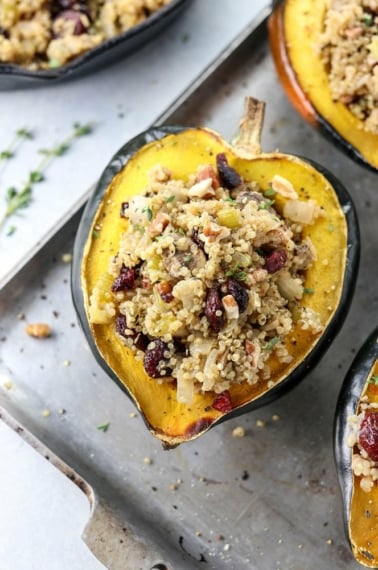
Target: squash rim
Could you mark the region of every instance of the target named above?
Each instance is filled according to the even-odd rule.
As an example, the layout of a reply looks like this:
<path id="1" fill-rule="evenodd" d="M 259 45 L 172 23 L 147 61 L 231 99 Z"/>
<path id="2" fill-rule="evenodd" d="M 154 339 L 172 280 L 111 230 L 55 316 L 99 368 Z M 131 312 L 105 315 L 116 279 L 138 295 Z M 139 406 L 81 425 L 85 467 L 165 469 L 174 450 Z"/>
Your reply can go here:
<path id="1" fill-rule="evenodd" d="M 148 423 L 139 404 L 116 375 L 100 352 L 93 338 L 86 314 L 84 296 L 81 285 L 82 258 L 87 242 L 90 238 L 89 232 L 103 195 L 112 179 L 134 155 L 143 146 L 153 141 L 158 141 L 166 136 L 190 129 L 198 130 L 194 127 L 172 126 L 154 127 L 139 134 L 124 145 L 117 151 L 105 169 L 86 206 L 81 219 L 75 240 L 71 278 L 71 287 L 74 306 L 81 326 L 97 362 L 131 400 L 140 412 L 149 431 L 166 443 L 170 447 L 196 438 L 221 422 L 267 404 L 285 393 L 303 379 L 308 371 L 312 369 L 326 351 L 341 327 L 352 299 L 359 265 L 360 243 L 359 227 L 355 208 L 351 197 L 340 181 L 325 168 L 313 161 L 294 154 L 277 153 L 277 156 L 295 157 L 309 164 L 325 177 L 334 190 L 345 219 L 346 233 L 346 261 L 339 303 L 326 327 L 305 359 L 298 363 L 290 373 L 275 386 L 256 398 L 215 419 L 211 424 L 193 436 L 165 437 Z M 204 130 L 214 132 L 209 129 Z"/>
<path id="2" fill-rule="evenodd" d="M 292 105 L 303 118 L 314 127 L 320 130 L 326 139 L 361 165 L 374 172 L 378 171 L 378 155 L 375 162 L 365 156 L 363 152 L 342 134 L 321 113 L 312 99 L 306 92 L 300 81 L 298 73 L 293 64 L 290 55 L 285 32 L 285 26 L 284 22 L 287 0 L 279 3 L 268 18 L 268 33 L 271 52 L 278 77 L 282 87 Z M 341 103 L 330 102 L 330 109 L 335 110 Z M 378 147 L 378 136 L 368 132 L 369 137 L 376 137 Z M 353 116 L 353 121 L 357 122 L 357 118 L 348 110 L 349 115 Z"/>

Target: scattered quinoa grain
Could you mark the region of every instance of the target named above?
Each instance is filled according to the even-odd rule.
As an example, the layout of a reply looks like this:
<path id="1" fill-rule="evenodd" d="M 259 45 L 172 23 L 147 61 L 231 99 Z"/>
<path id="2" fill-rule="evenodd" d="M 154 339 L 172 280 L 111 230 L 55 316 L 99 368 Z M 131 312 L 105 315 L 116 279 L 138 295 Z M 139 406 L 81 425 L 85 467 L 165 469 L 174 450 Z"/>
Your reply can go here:
<path id="1" fill-rule="evenodd" d="M 61 258 L 63 263 L 70 264 L 72 260 L 72 254 L 70 253 L 64 253 Z"/>
<path id="2" fill-rule="evenodd" d="M 41 411 L 42 418 L 43 417 L 45 417 L 46 418 L 50 416 L 51 414 L 51 412 L 47 409 L 45 409 Z"/>
<path id="3" fill-rule="evenodd" d="M 153 461 L 150 457 L 145 457 L 143 460 L 144 464 L 149 465 L 150 465 L 154 462 Z"/>
<path id="4" fill-rule="evenodd" d="M 231 549 L 231 545 L 227 543 L 227 544 L 224 545 L 223 550 L 225 551 L 229 551 Z"/>
<path id="5" fill-rule="evenodd" d="M 232 432 L 232 436 L 236 438 L 241 438 L 245 436 L 245 430 L 242 426 L 238 426 L 234 428 Z"/>
<path id="6" fill-rule="evenodd" d="M 264 428 L 266 426 L 266 422 L 263 420 L 257 420 L 256 422 L 256 426 L 259 428 Z"/>

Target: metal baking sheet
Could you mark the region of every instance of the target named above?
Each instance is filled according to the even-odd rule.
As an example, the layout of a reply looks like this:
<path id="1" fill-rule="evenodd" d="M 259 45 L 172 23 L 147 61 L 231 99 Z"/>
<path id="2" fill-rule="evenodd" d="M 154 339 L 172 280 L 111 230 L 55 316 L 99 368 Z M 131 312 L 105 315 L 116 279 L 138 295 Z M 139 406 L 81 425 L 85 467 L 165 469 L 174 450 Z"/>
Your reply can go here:
<path id="1" fill-rule="evenodd" d="M 93 124 L 93 133 L 74 141 L 67 153 L 50 163 L 45 173 L 45 180 L 34 185 L 30 205 L 8 220 L 4 227 L 0 226 L 0 288 L 4 285 L 77 210 L 86 201 L 90 187 L 96 181 L 111 155 L 127 140 L 148 127 L 164 110 L 171 109 L 190 94 L 195 88 L 253 29 L 261 11 L 268 9 L 269 0 L 239 0 L 237 11 L 232 0 L 192 0 L 180 17 L 143 48 L 112 65 L 74 80 L 34 89 L 0 92 L 0 152 L 8 149 L 18 129 L 27 128 L 33 132 L 34 138 L 16 145 L 14 158 L 8 161 L 0 160 L 0 221 L 5 210 L 6 188 L 13 187 L 20 189 L 28 178 L 30 172 L 37 169 L 42 157 L 39 150 L 55 148 L 72 134 L 74 123 Z"/>
<path id="2" fill-rule="evenodd" d="M 78 217 L 72 219 L 25 269 L 2 291 L 0 301 L 1 354 L 0 375 L 0 404 L 84 478 L 99 498 L 97 515 L 90 522 L 85 538 L 95 553 L 111 570 L 191 569 L 228 570 L 309 570 L 316 568 L 356 570 L 360 567 L 353 559 L 344 534 L 340 495 L 333 458 L 332 437 L 335 405 L 340 385 L 358 347 L 375 326 L 378 307 L 375 222 L 378 206 L 375 175 L 354 164 L 300 119 L 287 101 L 277 81 L 268 48 L 264 23 L 170 117 L 165 117 L 166 122 L 210 126 L 231 140 L 236 131 L 246 94 L 266 100 L 267 104 L 263 148 L 305 154 L 332 170 L 348 188 L 355 201 L 361 226 L 362 258 L 354 300 L 345 325 L 323 359 L 295 390 L 262 409 L 225 422 L 199 439 L 167 452 L 148 432 L 127 398 L 96 364 L 77 325 L 70 294 L 70 267 L 64 254 L 70 252 Z M 39 341 L 24 335 L 26 322 L 48 322 L 53 330 L 53 337 Z M 245 427 L 245 437 L 236 438 L 231 434 L 236 426 Z M 105 433 L 96 427 L 109 421 L 109 428 Z"/>

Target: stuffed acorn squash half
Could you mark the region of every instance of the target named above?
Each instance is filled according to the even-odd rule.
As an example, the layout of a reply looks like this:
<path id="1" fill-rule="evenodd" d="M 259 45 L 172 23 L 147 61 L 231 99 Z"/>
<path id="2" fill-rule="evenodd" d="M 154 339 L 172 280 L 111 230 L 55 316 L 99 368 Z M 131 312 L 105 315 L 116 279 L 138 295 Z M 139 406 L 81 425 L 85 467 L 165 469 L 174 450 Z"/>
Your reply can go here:
<path id="1" fill-rule="evenodd" d="M 338 474 L 343 500 L 343 509 L 346 533 L 351 545 L 354 556 L 359 563 L 370 568 L 378 568 L 378 328 L 376 328 L 365 341 L 355 358 L 345 378 L 339 397 L 336 410 L 334 448 Z"/>
<path id="2" fill-rule="evenodd" d="M 277 5 L 269 19 L 269 35 L 271 51 L 279 79 L 290 101 L 301 115 L 356 161 L 374 170 L 378 168 L 378 11 L 374 3 L 362 0 L 284 0 Z"/>
<path id="3" fill-rule="evenodd" d="M 217 132 L 204 128 L 158 127 L 142 133 L 120 149 L 107 166 L 83 214 L 75 245 L 73 277 L 73 298 L 84 331 L 97 360 L 137 406 L 150 431 L 168 448 L 195 438 L 222 421 L 258 407 L 285 392 L 311 369 L 331 342 L 347 313 L 356 277 L 359 254 L 358 225 L 352 201 L 340 182 L 319 166 L 292 155 L 260 152 L 260 137 L 265 105 L 249 97 L 237 140 L 230 146 Z"/>

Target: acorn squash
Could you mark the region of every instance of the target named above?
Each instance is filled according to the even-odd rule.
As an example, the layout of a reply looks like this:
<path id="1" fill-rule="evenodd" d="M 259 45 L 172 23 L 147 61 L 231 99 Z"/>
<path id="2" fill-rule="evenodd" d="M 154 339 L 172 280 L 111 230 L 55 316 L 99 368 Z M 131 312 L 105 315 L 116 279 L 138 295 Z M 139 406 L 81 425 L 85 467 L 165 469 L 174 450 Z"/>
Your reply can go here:
<path id="1" fill-rule="evenodd" d="M 247 97 L 246 113 L 240 124 L 240 133 L 231 146 L 218 133 L 206 128 L 164 127 L 152 128 L 135 137 L 118 151 L 105 169 L 84 211 L 75 242 L 72 282 L 73 299 L 80 321 L 93 353 L 102 366 L 132 400 L 140 412 L 150 432 L 162 441 L 165 447 L 172 447 L 196 438 L 224 420 L 257 408 L 284 393 L 301 379 L 314 366 L 330 344 L 345 318 L 353 293 L 359 257 L 359 230 L 354 206 L 346 190 L 335 177 L 322 168 L 299 157 L 276 152 L 268 153 L 260 152 L 260 138 L 265 104 Z M 131 226 L 120 212 L 142 194 L 148 184 L 148 174 L 157 164 L 170 170 L 175 179 L 187 181 L 200 165 L 207 165 L 220 176 L 225 186 L 237 185 L 239 178 L 255 189 L 252 198 L 269 209 L 274 200 L 267 200 L 266 195 L 272 196 L 272 181 L 277 175 L 279 181 L 288 180 L 300 197 L 299 203 L 317 204 L 322 213 L 314 222 L 303 226 L 303 235 L 310 240 L 317 252 L 311 266 L 302 270 L 304 294 L 300 303 L 291 303 L 291 310 L 316 314 L 321 322 L 321 332 L 303 328 L 299 319 L 293 318 L 293 327 L 280 347 L 291 354 L 290 359 L 284 362 L 277 356 L 278 350 L 272 350 L 266 363 L 270 371 L 269 380 L 260 370 L 257 383 L 236 382 L 221 393 L 197 390 L 190 404 L 178 400 L 176 381 L 162 381 L 146 374 L 149 369 L 120 338 L 117 315 L 91 318 L 91 300 L 95 291 L 103 296 L 105 311 L 107 302 L 112 303 L 112 277 L 108 274 L 110 261 L 117 258 L 120 236 Z M 242 302 L 248 301 L 243 282 L 227 284 L 222 285 L 229 288 L 227 297 L 235 309 L 237 297 L 240 311 Z M 230 208 L 238 201 L 228 197 L 222 204 L 227 204 L 226 211 L 222 210 L 223 221 L 217 220 L 217 228 L 235 223 Z M 266 255 L 267 272 L 279 269 L 282 259 L 260 252 L 255 255 Z M 289 200 L 281 194 L 275 193 L 275 208 L 282 213 Z M 140 212 L 151 220 L 152 212 L 145 206 Z M 204 301 L 200 318 L 206 319 L 208 307 Z M 122 269 L 119 279 L 128 279 L 129 275 Z M 218 343 L 218 332 L 213 331 L 209 335 Z M 196 184 L 196 191 L 203 191 L 204 185 Z M 245 275 L 254 267 L 243 267 Z M 243 279 L 237 270 L 234 279 Z M 276 341 L 274 337 L 269 344 L 271 349 Z M 204 343 L 199 349 L 206 352 Z M 198 235 L 191 238 L 198 243 Z M 212 299 L 212 288 L 207 299 Z"/>
<path id="2" fill-rule="evenodd" d="M 377 409 L 371 406 L 378 406 L 378 328 L 376 328 L 366 340 L 356 356 L 346 376 L 341 389 L 336 408 L 334 445 L 337 468 L 343 501 L 343 510 L 346 534 L 350 542 L 354 556 L 359 563 L 371 568 L 378 568 L 378 488 L 377 479 L 373 484 L 369 474 L 373 466 L 372 461 L 376 463 L 378 459 L 378 425 L 376 421 L 378 417 Z M 361 450 L 363 455 L 361 464 Z"/>
<path id="3" fill-rule="evenodd" d="M 285 0 L 277 5 L 268 20 L 269 40 L 272 55 L 279 80 L 290 101 L 302 117 L 313 126 L 319 129 L 325 136 L 356 161 L 372 170 L 378 170 L 378 134 L 372 130 L 366 130 L 361 119 L 348 108 L 347 104 L 333 97 L 331 90 L 328 70 L 317 47 L 324 28 L 325 15 L 330 2 L 326 0 Z"/>

